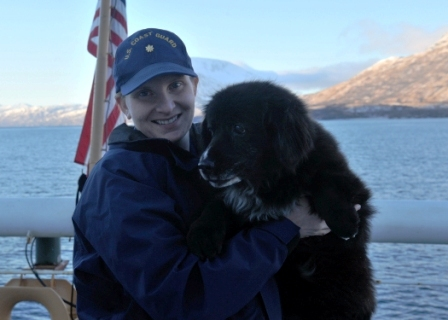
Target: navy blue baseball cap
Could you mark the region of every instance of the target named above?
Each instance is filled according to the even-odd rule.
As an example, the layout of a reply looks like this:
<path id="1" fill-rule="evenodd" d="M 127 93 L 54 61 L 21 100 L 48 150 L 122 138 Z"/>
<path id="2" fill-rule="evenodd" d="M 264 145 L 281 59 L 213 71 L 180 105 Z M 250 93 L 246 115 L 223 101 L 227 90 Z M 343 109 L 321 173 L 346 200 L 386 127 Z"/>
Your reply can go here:
<path id="1" fill-rule="evenodd" d="M 116 92 L 121 92 L 122 95 L 127 95 L 149 80 L 156 76 L 170 73 L 188 75 L 196 78 L 197 76 L 193 69 L 191 61 L 184 44 L 180 38 L 172 32 L 159 29 L 149 28 L 138 31 L 124 40 L 118 47 L 116 51 L 113 72 L 116 88 Z"/>

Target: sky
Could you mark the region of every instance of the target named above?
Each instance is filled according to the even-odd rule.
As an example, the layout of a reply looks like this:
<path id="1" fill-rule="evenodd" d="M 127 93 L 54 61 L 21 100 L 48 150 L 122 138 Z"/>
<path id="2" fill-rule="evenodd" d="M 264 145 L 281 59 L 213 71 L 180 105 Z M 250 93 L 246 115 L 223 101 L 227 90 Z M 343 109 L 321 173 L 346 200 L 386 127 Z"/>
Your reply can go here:
<path id="1" fill-rule="evenodd" d="M 303 75 L 298 86 L 305 92 L 320 90 L 354 75 L 377 61 L 393 56 L 406 56 L 426 50 L 448 32 L 448 2 L 444 0 L 295 0 L 234 0 L 218 1 L 206 0 L 170 1 L 127 0 L 128 35 L 140 29 L 152 27 L 170 30 L 180 36 L 186 44 L 190 56 L 223 60 L 247 66 L 256 70 L 276 72 L 280 74 Z M 87 52 L 87 42 L 97 1 L 93 0 L 70 1 L 52 0 L 38 1 L 32 0 L 4 1 L 0 13 L 0 105 L 14 105 L 24 103 L 32 105 L 87 104 L 95 67 L 95 58 Z"/>

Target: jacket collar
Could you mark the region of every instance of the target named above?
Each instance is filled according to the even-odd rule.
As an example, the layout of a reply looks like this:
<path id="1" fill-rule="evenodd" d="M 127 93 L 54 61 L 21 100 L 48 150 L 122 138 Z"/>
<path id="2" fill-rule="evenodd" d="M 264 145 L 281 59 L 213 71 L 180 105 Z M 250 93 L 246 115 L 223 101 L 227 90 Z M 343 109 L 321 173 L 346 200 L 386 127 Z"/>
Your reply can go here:
<path id="1" fill-rule="evenodd" d="M 121 124 L 112 131 L 108 143 L 111 150 L 116 149 L 125 149 L 134 151 L 155 153 L 163 156 L 168 159 L 168 161 L 177 166 L 189 171 L 194 169 L 197 167 L 198 159 L 198 136 L 197 125 L 194 125 L 190 131 L 190 152 L 183 149 L 166 139 L 156 139 L 146 137 L 143 133 L 131 126 L 125 124 Z"/>

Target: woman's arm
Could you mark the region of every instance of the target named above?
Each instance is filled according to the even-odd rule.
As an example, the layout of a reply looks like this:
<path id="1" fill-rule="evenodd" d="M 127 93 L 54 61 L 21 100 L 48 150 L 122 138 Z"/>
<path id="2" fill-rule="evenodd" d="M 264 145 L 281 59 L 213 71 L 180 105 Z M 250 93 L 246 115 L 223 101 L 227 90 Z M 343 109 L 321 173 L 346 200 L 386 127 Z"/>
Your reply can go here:
<path id="1" fill-rule="evenodd" d="M 176 209 L 176 201 L 162 191 L 155 185 L 144 184 L 134 180 L 125 175 L 104 171 L 101 177 L 95 177 L 101 182 L 90 188 L 89 193 L 84 193 L 80 210 L 84 216 L 75 221 L 87 240 L 93 246 L 112 274 L 137 303 L 141 306 L 155 319 L 181 318 L 186 319 L 212 318 L 217 315 L 229 318 L 254 298 L 268 280 L 279 270 L 288 253 L 287 244 L 298 235 L 299 228 L 288 220 L 268 222 L 260 226 L 240 232 L 229 241 L 223 254 L 212 261 L 201 261 L 194 255 L 188 252 L 185 237 L 184 222 Z M 103 197 L 98 201 L 100 193 Z"/>

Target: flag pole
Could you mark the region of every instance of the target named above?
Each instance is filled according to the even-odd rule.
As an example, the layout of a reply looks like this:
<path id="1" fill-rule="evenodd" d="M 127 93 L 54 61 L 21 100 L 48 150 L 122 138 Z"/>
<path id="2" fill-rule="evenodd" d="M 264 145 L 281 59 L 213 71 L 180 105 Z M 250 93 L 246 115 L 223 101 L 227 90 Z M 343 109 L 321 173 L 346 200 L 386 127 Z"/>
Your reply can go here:
<path id="1" fill-rule="evenodd" d="M 104 123 L 104 114 L 106 94 L 107 70 L 108 64 L 108 44 L 110 28 L 110 0 L 101 0 L 100 12 L 99 37 L 97 51 L 97 57 L 95 77 L 94 92 L 91 129 L 90 144 L 90 154 L 87 171 L 90 172 L 94 166 L 100 159 L 102 154 Z"/>

